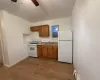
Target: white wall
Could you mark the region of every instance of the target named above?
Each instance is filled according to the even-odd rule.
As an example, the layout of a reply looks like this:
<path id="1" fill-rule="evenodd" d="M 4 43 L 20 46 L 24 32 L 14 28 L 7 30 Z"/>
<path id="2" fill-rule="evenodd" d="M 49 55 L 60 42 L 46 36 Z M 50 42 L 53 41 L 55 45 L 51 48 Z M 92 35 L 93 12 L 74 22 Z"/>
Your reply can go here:
<path id="1" fill-rule="evenodd" d="M 45 38 L 39 37 L 39 33 L 37 32 L 32 32 L 30 36 L 28 37 L 32 40 L 44 40 L 57 41 L 59 39 L 57 38 L 52 38 L 52 35 L 51 26 L 55 25 L 59 25 L 59 30 L 70 30 L 71 28 L 71 17 L 66 17 L 68 18 L 63 18 L 50 20 L 38 22 L 32 24 L 32 26 L 35 26 L 48 24 L 50 27 L 49 31 L 50 29 L 50 37 L 49 38 Z"/>
<path id="2" fill-rule="evenodd" d="M 76 0 L 76 2 L 73 12 L 73 22 L 74 38 L 74 65 L 80 76 L 80 80 L 100 80 L 100 61 L 99 63 L 100 59 L 100 0 Z"/>
<path id="3" fill-rule="evenodd" d="M 25 20 L 11 14 L 7 12 L 3 11 L 2 12 L 2 16 L 3 14 L 2 21 L 2 29 L 3 35 L 4 49 L 4 55 L 3 53 L 4 59 L 4 65 L 9 66 L 11 66 L 28 57 L 27 49 L 26 48 L 23 41 L 23 34 L 28 34 L 30 33 L 30 29 L 29 28 L 31 24 L 31 23 Z"/>
<path id="4" fill-rule="evenodd" d="M 0 45 L 0 63 L 2 63 L 2 53 L 1 42 Z M 0 13 L 0 26 L 1 24 L 1 11 Z M 0 35 L 0 43 L 1 41 L 1 33 Z M 1 30 L 0 29 L 0 31 L 1 31 Z"/>

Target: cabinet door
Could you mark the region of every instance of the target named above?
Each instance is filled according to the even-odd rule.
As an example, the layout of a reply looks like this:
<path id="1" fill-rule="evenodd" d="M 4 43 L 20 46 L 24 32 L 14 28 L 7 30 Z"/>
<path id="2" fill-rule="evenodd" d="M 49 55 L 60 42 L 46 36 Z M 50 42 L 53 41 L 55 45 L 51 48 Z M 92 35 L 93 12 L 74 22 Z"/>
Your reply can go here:
<path id="1" fill-rule="evenodd" d="M 42 25 L 39 30 L 39 37 L 42 37 L 43 35 Z"/>
<path id="2" fill-rule="evenodd" d="M 47 53 L 48 57 L 49 58 L 53 58 L 53 52 L 52 47 L 53 49 L 52 45 L 48 45 L 47 48 L 48 46 L 47 51 L 48 49 L 48 55 Z"/>
<path id="3" fill-rule="evenodd" d="M 38 45 L 37 47 L 38 57 L 42 57 L 43 56 L 42 53 L 42 45 Z"/>
<path id="4" fill-rule="evenodd" d="M 45 59 L 46 58 L 48 57 L 48 53 L 47 48 L 49 48 L 45 45 L 43 45 L 42 48 L 42 55 Z"/>
<path id="5" fill-rule="evenodd" d="M 40 31 L 39 29 L 40 35 L 38 36 L 43 37 L 49 37 L 49 25 L 43 25 L 40 29 Z"/>
<path id="6" fill-rule="evenodd" d="M 34 26 L 29 29 L 32 31 L 39 31 L 40 26 Z"/>
<path id="7" fill-rule="evenodd" d="M 56 59 L 58 58 L 58 46 L 56 45 L 51 46 L 53 47 L 52 50 L 53 50 L 53 54 L 52 57 Z"/>

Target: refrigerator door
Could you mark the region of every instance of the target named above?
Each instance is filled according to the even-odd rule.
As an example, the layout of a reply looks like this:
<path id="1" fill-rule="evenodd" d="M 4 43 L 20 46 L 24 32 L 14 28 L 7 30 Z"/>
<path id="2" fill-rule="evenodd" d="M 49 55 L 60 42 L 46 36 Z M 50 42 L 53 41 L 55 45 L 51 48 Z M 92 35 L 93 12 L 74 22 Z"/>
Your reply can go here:
<path id="1" fill-rule="evenodd" d="M 63 62 L 72 63 L 72 41 L 59 41 L 58 54 L 58 61 Z"/>
<path id="2" fill-rule="evenodd" d="M 72 31 L 70 30 L 68 31 L 59 31 L 58 35 L 60 36 L 58 36 L 59 40 L 72 40 Z"/>

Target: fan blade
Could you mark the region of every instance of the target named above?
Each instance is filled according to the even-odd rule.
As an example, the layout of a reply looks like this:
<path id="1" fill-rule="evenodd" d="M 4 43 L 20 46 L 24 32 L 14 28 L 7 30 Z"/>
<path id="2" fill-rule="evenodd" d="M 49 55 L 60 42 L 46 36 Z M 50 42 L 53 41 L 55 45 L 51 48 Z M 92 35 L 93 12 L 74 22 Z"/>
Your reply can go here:
<path id="1" fill-rule="evenodd" d="M 38 4 L 37 0 L 32 0 L 32 2 L 36 5 L 34 6 L 39 6 L 39 2 Z"/>
<path id="2" fill-rule="evenodd" d="M 13 2 L 17 2 L 17 0 L 10 0 Z"/>

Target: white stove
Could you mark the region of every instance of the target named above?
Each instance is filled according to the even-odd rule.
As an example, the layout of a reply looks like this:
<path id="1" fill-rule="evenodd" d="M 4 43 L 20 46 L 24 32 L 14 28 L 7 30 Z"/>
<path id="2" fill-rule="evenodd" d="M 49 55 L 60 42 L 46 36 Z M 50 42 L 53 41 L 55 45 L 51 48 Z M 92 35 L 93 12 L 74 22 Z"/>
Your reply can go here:
<path id="1" fill-rule="evenodd" d="M 29 44 L 28 47 L 28 51 L 29 53 L 28 52 L 29 57 L 38 57 L 37 52 L 37 44 Z"/>

